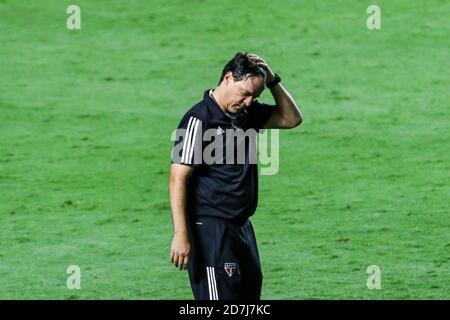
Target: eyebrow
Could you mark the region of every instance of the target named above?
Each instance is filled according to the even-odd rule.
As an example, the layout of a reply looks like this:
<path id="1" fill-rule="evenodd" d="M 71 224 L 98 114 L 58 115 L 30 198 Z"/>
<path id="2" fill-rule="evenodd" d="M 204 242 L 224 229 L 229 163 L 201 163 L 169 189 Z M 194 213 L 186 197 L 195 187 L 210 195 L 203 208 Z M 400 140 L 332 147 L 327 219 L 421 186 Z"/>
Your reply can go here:
<path id="1" fill-rule="evenodd" d="M 247 90 L 241 87 L 241 91 L 242 89 L 245 93 L 254 96 L 251 94 L 252 93 Z M 260 95 L 256 96 L 253 98 L 258 98 L 259 96 Z"/>

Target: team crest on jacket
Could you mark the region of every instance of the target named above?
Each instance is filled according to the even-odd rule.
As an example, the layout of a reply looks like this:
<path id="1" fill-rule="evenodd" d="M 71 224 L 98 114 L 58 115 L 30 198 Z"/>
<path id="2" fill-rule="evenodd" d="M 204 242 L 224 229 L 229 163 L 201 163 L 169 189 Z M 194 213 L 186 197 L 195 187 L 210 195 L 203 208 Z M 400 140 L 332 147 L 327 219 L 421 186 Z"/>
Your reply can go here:
<path id="1" fill-rule="evenodd" d="M 237 269 L 237 264 L 235 263 L 225 263 L 224 266 L 225 271 L 226 271 L 229 276 L 230 277 L 234 274 Z"/>

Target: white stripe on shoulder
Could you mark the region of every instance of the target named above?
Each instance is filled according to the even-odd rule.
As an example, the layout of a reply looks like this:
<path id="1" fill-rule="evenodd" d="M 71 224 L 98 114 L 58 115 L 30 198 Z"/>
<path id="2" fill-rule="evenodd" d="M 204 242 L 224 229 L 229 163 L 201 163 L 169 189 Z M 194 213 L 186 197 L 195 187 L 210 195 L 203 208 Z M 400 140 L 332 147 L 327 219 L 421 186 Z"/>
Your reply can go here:
<path id="1" fill-rule="evenodd" d="M 183 163 L 187 153 L 186 150 L 188 138 L 189 133 L 192 127 L 192 123 L 193 117 L 190 117 L 186 131 L 184 136 L 183 147 L 182 152 L 181 163 Z"/>
<path id="2" fill-rule="evenodd" d="M 193 144 L 192 138 L 194 130 L 195 127 L 196 129 L 196 124 L 200 121 L 194 117 L 191 117 L 192 120 L 191 125 L 189 129 L 186 133 L 186 139 L 187 143 L 185 151 L 184 158 L 182 158 L 182 163 L 189 164 L 191 163 L 190 155 Z"/>
<path id="3" fill-rule="evenodd" d="M 186 135 L 187 144 L 185 152 L 186 152 L 185 155 L 184 159 L 182 159 L 182 163 L 186 163 L 188 162 L 187 159 L 189 155 L 190 151 L 191 141 L 193 129 L 195 125 L 196 119 L 192 117 L 191 116 L 192 121 L 191 126 L 187 132 Z"/>
<path id="4" fill-rule="evenodd" d="M 196 137 L 198 126 L 200 122 L 200 120 L 197 120 L 195 124 L 195 126 L 193 134 L 192 143 L 189 155 L 188 156 L 187 163 L 192 163 L 192 158 L 195 144 L 196 140 Z"/>

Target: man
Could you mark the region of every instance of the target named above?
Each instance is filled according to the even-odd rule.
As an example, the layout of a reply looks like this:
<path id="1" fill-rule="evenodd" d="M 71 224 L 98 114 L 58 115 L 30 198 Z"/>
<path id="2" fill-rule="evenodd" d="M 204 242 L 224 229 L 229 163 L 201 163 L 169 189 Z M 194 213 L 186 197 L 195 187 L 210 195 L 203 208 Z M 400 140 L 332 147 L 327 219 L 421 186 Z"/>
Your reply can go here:
<path id="1" fill-rule="evenodd" d="M 222 300 L 241 299 L 260 300 L 262 277 L 259 256 L 254 233 L 249 217 L 256 211 L 258 195 L 258 179 L 257 164 L 249 162 L 251 148 L 245 147 L 244 163 L 231 163 L 225 159 L 227 153 L 236 151 L 236 146 L 228 143 L 223 147 L 223 154 L 218 149 L 214 154 L 215 163 L 205 161 L 202 155 L 206 144 L 201 138 L 206 131 L 213 129 L 217 139 L 222 138 L 229 131 L 259 130 L 267 128 L 294 128 L 302 122 L 302 116 L 292 97 L 282 85 L 280 77 L 273 72 L 265 61 L 256 55 L 245 53 L 238 53 L 224 67 L 218 86 L 213 90 L 207 90 L 202 100 L 189 110 L 182 119 L 178 128 L 181 133 L 175 143 L 170 173 L 170 200 L 174 232 L 170 255 L 171 261 L 177 268 L 188 269 L 192 290 L 196 299 Z M 276 104 L 270 105 L 261 103 L 256 100 L 266 86 L 269 88 Z"/>

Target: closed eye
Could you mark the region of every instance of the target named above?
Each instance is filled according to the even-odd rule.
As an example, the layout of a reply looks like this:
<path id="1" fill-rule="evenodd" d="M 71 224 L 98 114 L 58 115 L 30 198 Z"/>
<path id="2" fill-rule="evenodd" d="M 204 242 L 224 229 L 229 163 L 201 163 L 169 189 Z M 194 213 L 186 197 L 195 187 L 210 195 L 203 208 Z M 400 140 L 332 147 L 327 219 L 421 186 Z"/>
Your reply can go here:
<path id="1" fill-rule="evenodd" d="M 242 89 L 243 92 L 245 96 L 253 96 L 252 93 L 244 89 Z M 252 97 L 255 99 L 256 99 L 261 95 L 257 94 L 259 95 Z"/>

